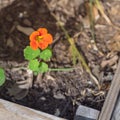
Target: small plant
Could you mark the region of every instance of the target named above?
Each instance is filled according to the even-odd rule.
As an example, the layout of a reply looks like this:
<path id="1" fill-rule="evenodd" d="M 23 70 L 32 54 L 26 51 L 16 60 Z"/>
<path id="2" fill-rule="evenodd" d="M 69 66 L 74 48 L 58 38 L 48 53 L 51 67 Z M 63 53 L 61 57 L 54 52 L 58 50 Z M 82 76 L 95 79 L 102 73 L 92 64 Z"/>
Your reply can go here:
<path id="1" fill-rule="evenodd" d="M 35 31 L 31 34 L 29 40 L 30 38 L 30 46 L 27 46 L 24 50 L 24 56 L 26 60 L 29 60 L 29 64 L 28 65 L 29 69 L 30 69 L 36 74 L 41 73 L 39 72 L 43 73 L 48 71 L 48 66 L 47 61 L 49 61 L 52 56 L 52 51 L 49 47 L 50 44 L 52 43 L 53 39 L 52 35 L 48 33 L 47 29 L 45 28 L 40 28 L 36 31 Z"/>
<path id="2" fill-rule="evenodd" d="M 1 67 L 0 70 L 0 86 L 2 86 L 5 82 L 5 73 L 3 69 Z"/>

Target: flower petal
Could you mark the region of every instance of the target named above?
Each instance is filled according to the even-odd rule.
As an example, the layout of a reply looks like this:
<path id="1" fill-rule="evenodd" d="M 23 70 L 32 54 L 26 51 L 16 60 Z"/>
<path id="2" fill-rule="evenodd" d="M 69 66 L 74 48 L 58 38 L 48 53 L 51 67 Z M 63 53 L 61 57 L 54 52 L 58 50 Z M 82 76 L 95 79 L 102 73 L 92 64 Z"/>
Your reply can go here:
<path id="1" fill-rule="evenodd" d="M 34 50 L 38 49 L 38 44 L 35 40 L 31 40 L 30 43 L 31 48 Z"/>
<path id="2" fill-rule="evenodd" d="M 29 38 L 31 40 L 29 41 L 36 40 L 36 37 L 39 36 L 39 32 L 38 31 L 34 31 L 34 33 L 33 31 Z"/>
<path id="3" fill-rule="evenodd" d="M 43 41 L 48 42 L 46 43 L 51 44 L 53 40 L 53 38 L 51 34 L 45 34 L 47 35 L 43 35 Z"/>
<path id="4" fill-rule="evenodd" d="M 40 36 L 47 34 L 47 32 L 48 32 L 46 28 L 40 28 L 36 31 L 38 31 Z"/>
<path id="5" fill-rule="evenodd" d="M 48 43 L 47 43 L 43 41 L 41 41 L 41 43 L 40 41 L 38 45 L 41 50 L 43 50 L 47 48 L 48 47 Z"/>

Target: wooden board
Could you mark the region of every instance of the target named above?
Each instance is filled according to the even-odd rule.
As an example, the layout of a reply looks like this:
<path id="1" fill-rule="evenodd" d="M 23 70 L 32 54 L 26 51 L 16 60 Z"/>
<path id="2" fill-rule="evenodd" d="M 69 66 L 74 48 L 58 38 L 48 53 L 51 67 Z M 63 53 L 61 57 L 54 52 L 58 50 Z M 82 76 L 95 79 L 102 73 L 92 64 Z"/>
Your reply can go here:
<path id="1" fill-rule="evenodd" d="M 118 67 L 115 74 L 114 79 L 112 81 L 111 86 L 105 101 L 101 112 L 98 120 L 110 120 L 111 118 L 112 113 L 114 109 L 115 104 L 117 100 L 118 95 L 120 90 L 120 61 L 119 59 Z"/>
<path id="2" fill-rule="evenodd" d="M 120 94 L 119 94 L 116 105 L 115 106 L 111 119 L 112 120 L 120 120 Z"/>
<path id="3" fill-rule="evenodd" d="M 11 102 L 9 102 L 5 100 L 0 99 L 0 120 L 66 120 L 46 113 L 39 111 L 28 108 Z"/>

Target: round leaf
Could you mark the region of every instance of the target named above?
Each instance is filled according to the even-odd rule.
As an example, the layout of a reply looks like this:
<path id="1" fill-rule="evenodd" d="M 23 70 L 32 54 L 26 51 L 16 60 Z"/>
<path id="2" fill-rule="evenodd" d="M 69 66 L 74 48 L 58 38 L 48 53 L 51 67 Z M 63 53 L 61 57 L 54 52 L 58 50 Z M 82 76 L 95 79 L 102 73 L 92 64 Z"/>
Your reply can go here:
<path id="1" fill-rule="evenodd" d="M 42 72 L 43 73 L 48 71 L 48 65 L 46 63 L 42 62 L 41 61 L 39 68 L 39 72 Z"/>
<path id="2" fill-rule="evenodd" d="M 34 50 L 29 46 L 27 46 L 24 50 L 24 56 L 26 60 L 31 60 L 35 58 L 40 55 L 40 50 L 39 49 L 35 50 Z"/>
<path id="3" fill-rule="evenodd" d="M 0 86 L 2 86 L 4 84 L 5 80 L 5 74 L 3 69 L 1 67 L 0 69 Z"/>
<path id="4" fill-rule="evenodd" d="M 29 70 L 30 69 L 33 71 L 38 71 L 39 67 L 38 69 L 39 65 L 39 63 L 37 59 L 33 60 L 31 60 L 28 65 L 29 66 Z"/>
<path id="5" fill-rule="evenodd" d="M 52 53 L 50 49 L 47 49 L 43 50 L 40 54 L 40 58 L 44 60 L 45 60 L 45 61 L 50 59 L 52 55 Z"/>

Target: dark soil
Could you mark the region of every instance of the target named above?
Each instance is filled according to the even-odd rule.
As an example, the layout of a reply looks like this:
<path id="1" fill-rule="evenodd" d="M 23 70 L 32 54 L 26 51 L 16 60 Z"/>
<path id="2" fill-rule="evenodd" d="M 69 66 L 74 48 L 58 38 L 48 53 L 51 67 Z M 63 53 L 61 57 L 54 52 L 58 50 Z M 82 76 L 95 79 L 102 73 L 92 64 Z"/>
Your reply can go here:
<path id="1" fill-rule="evenodd" d="M 1 90 L 0 95 L 1 98 L 23 105 L 48 113 L 71 120 L 73 120 L 77 107 L 81 104 L 100 110 L 101 110 L 103 104 L 108 91 L 116 69 L 117 65 L 119 49 L 119 43 L 116 43 L 116 37 L 113 42 L 111 39 L 116 34 L 120 32 L 106 22 L 103 17 L 100 17 L 96 24 L 95 31 L 95 35 L 96 43 L 98 47 L 98 51 L 94 51 L 91 41 L 92 39 L 91 30 L 89 27 L 85 29 L 84 24 L 87 24 L 86 20 L 87 12 L 84 5 L 86 3 L 81 3 L 79 6 L 74 2 L 70 0 L 66 6 L 56 0 L 50 0 L 49 3 L 50 9 L 43 0 L 15 0 L 11 5 L 4 8 L 0 11 L 0 37 L 1 41 L 0 48 L 0 65 L 4 67 L 7 76 L 7 80 L 5 84 L 0 89 Z M 26 67 L 27 63 L 24 59 L 23 53 L 23 49 L 29 44 L 29 36 L 18 30 L 17 27 L 19 25 L 25 27 L 31 28 L 36 30 L 41 27 L 47 28 L 50 33 L 54 36 L 54 41 L 51 47 L 53 50 L 53 57 L 49 63 L 49 67 L 54 68 L 66 68 L 73 67 L 77 69 L 69 71 L 48 72 L 42 75 L 40 74 L 37 76 L 33 76 L 32 81 L 31 87 L 25 87 L 17 93 L 12 93 L 17 80 L 21 79 L 20 72 L 14 72 L 12 68 L 17 67 L 22 73 L 22 77 L 26 72 L 20 69 L 22 66 Z M 74 67 L 72 60 L 72 55 L 70 49 L 70 45 L 68 41 L 67 41 L 63 32 L 57 25 L 55 18 L 51 14 L 52 12 L 61 19 L 64 24 L 66 29 L 70 35 L 70 36 L 74 38 L 77 49 L 81 52 L 91 69 L 94 74 L 98 79 L 102 89 L 99 90 L 90 77 L 79 61 L 78 60 Z M 118 4 L 116 2 L 112 2 L 108 3 L 112 6 L 107 6 L 106 1 L 102 3 L 107 10 L 107 15 L 111 17 L 116 15 L 112 12 L 112 9 L 119 9 L 114 6 Z M 120 25 L 120 21 L 118 22 L 117 16 L 115 19 L 118 26 Z M 76 8 L 74 12 L 72 11 L 71 4 Z M 118 48 L 110 47 L 117 44 Z"/>

